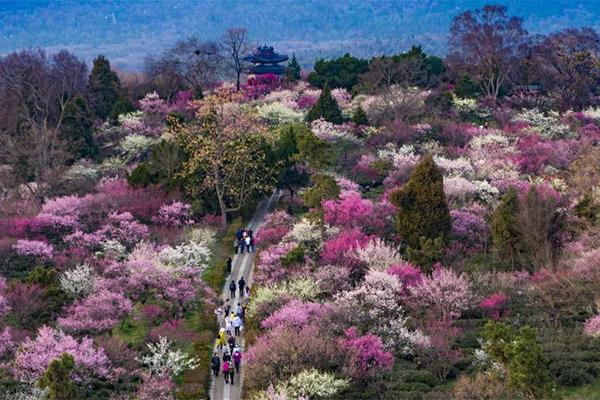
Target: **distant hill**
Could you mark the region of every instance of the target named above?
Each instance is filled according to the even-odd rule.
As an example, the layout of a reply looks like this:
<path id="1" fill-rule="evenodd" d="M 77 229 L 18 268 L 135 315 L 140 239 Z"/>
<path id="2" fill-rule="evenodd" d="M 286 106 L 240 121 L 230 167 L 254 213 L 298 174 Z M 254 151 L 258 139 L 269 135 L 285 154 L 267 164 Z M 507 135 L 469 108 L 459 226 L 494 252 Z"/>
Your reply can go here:
<path id="1" fill-rule="evenodd" d="M 257 43 L 271 43 L 283 52 L 295 52 L 302 64 L 311 66 L 315 58 L 336 56 L 348 52 L 360 56 L 365 56 L 402 51 L 414 44 L 421 44 L 426 51 L 440 55 L 445 53 L 447 29 L 453 16 L 465 10 L 480 7 L 490 1 L 445 1 L 423 0 L 418 1 L 354 0 L 258 0 L 252 1 L 230 0 L 151 0 L 103 1 L 94 0 L 68 1 L 25 0 L 21 1 L 0 0 L 0 54 L 26 47 L 68 48 L 88 61 L 99 53 L 104 53 L 120 69 L 139 70 L 147 53 L 160 50 L 176 40 L 193 34 L 210 39 L 217 38 L 228 27 L 244 26 L 249 29 L 252 37 Z M 501 2 L 509 7 L 509 11 L 524 18 L 529 31 L 543 33 L 570 26 L 594 25 L 600 28 L 600 8 L 595 1 L 522 1 L 513 0 Z"/>

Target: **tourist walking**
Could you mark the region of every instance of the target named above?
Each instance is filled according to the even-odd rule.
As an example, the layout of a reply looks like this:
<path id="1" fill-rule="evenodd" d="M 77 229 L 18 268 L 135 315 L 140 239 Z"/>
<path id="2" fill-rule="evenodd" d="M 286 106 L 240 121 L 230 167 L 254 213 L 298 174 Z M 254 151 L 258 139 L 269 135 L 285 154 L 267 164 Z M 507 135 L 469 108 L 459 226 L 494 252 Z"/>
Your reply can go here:
<path id="1" fill-rule="evenodd" d="M 227 299 L 224 306 L 224 313 L 226 319 L 227 317 L 228 316 L 229 316 L 231 309 L 231 305 L 229 303 L 229 299 Z"/>
<path id="2" fill-rule="evenodd" d="M 237 315 L 234 320 L 233 323 L 234 330 L 235 334 L 235 336 L 239 336 L 240 334 L 240 328 L 242 324 L 242 321 L 239 315 Z"/>
<path id="3" fill-rule="evenodd" d="M 232 335 L 230 335 L 227 340 L 229 347 L 231 353 L 233 353 L 233 349 L 234 349 L 236 345 L 236 341 L 234 336 Z"/>
<path id="4" fill-rule="evenodd" d="M 246 249 L 246 250 L 249 254 L 251 251 L 251 246 L 252 240 L 248 235 L 244 240 L 245 245 Z"/>
<path id="5" fill-rule="evenodd" d="M 229 286 L 230 292 L 230 296 L 233 300 L 236 296 L 236 284 L 234 280 L 231 280 L 231 282 Z"/>
<path id="6" fill-rule="evenodd" d="M 224 379 L 225 383 L 229 383 L 229 379 L 230 371 L 229 369 L 230 365 L 229 361 L 225 361 L 224 359 L 223 366 L 223 371 Z"/>
<path id="7" fill-rule="evenodd" d="M 226 274 L 229 275 L 232 273 L 232 258 L 230 257 L 229 256 L 226 262 Z"/>
<path id="8" fill-rule="evenodd" d="M 217 354 L 216 351 L 211 359 L 211 368 L 215 377 L 218 377 L 219 372 L 220 368 L 220 358 Z"/>
<path id="9" fill-rule="evenodd" d="M 242 356 L 241 352 L 239 348 L 236 348 L 234 351 L 232 358 L 234 363 L 235 370 L 238 374 L 240 369 Z"/>
<path id="10" fill-rule="evenodd" d="M 245 291 L 244 293 L 246 283 L 243 276 L 238 280 L 238 285 L 239 289 L 240 297 L 244 298 Z"/>
<path id="11" fill-rule="evenodd" d="M 226 342 L 225 335 L 226 329 L 222 328 L 221 328 L 219 332 L 219 336 L 217 340 L 217 349 L 218 347 L 221 351 Z"/>
<path id="12" fill-rule="evenodd" d="M 228 368 L 230 377 L 230 382 L 232 386 L 234 384 L 234 380 L 235 370 L 232 361 L 229 361 L 228 364 L 229 364 Z"/>

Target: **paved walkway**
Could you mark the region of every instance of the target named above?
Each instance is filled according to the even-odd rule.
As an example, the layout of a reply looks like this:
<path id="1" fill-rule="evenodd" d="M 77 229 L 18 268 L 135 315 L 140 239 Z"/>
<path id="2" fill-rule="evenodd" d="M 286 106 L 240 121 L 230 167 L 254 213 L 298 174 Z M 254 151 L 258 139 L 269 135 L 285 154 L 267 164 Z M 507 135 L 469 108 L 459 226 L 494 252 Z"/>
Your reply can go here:
<path id="1" fill-rule="evenodd" d="M 236 338 L 236 342 L 242 350 L 242 361 L 240 373 L 235 375 L 234 384 L 225 384 L 222 371 L 216 379 L 212 376 L 211 383 L 210 400 L 238 400 L 242 398 L 241 393 L 241 388 L 243 383 L 244 359 L 244 346 L 243 329 L 242 334 Z M 255 253 L 244 253 L 233 256 L 232 274 L 227 280 L 221 294 L 221 298 L 222 302 L 229 298 L 229 284 L 233 279 L 236 283 L 242 275 L 249 286 L 252 287 L 252 270 Z M 274 209 L 280 194 L 276 192 L 267 199 L 260 203 L 255 214 L 248 225 L 253 231 L 255 236 L 257 234 L 264 221 L 265 216 Z M 240 299 L 238 290 L 236 301 L 229 300 L 233 310 Z M 222 352 L 215 348 L 215 352 L 222 356 Z M 222 319 L 219 323 L 223 325 Z"/>

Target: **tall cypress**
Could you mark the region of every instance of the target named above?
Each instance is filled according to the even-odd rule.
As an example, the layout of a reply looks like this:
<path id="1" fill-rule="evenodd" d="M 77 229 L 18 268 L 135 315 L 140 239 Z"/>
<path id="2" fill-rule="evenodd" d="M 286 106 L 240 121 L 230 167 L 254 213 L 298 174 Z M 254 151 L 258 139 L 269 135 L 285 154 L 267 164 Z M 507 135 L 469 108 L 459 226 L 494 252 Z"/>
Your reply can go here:
<path id="1" fill-rule="evenodd" d="M 443 187 L 443 175 L 435 163 L 432 156 L 428 155 L 421 159 L 414 169 L 407 183 L 400 189 L 392 193 L 390 198 L 391 202 L 399 208 L 396 219 L 397 232 L 404 237 L 409 247 L 416 249 L 420 247 L 423 240 L 446 239 L 451 229 L 451 219 L 448 206 Z"/>
<path id="2" fill-rule="evenodd" d="M 111 68 L 109 60 L 102 55 L 94 59 L 92 71 L 89 77 L 88 90 L 92 106 L 97 117 L 104 119 L 108 117 L 114 105 L 117 101 L 121 90 L 120 81 L 116 73 Z"/>
<path id="3" fill-rule="evenodd" d="M 338 124 L 343 122 L 342 114 L 335 99 L 332 95 L 328 85 L 325 85 L 317 102 L 310 110 L 307 115 L 307 121 L 313 121 L 322 118 L 330 122 Z"/>
<path id="4" fill-rule="evenodd" d="M 292 81 L 296 81 L 300 80 L 301 76 L 301 68 L 295 56 L 295 54 L 293 54 L 292 58 L 288 64 L 286 68 L 286 76 L 288 80 Z"/>
<path id="5" fill-rule="evenodd" d="M 495 250 L 500 258 L 506 258 L 510 260 L 514 270 L 520 240 L 520 235 L 517 222 L 519 207 L 519 203 L 517 191 L 511 187 L 504 196 L 493 212 L 491 224 L 492 242 Z"/>
<path id="6" fill-rule="evenodd" d="M 74 161 L 81 158 L 86 158 L 95 159 L 99 152 L 99 147 L 93 135 L 93 118 L 85 100 L 82 96 L 76 95 L 66 106 L 64 112 L 64 118 L 61 130 L 61 138 L 65 143 L 70 154 L 69 161 Z"/>

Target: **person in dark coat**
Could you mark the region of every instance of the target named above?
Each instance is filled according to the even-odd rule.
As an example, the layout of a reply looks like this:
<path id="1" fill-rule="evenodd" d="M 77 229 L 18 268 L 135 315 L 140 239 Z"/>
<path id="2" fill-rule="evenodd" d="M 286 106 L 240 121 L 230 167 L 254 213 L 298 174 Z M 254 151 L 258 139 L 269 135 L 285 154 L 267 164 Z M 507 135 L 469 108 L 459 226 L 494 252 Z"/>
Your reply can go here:
<path id="1" fill-rule="evenodd" d="M 228 257 L 226 264 L 226 274 L 229 275 L 231 274 L 232 270 L 232 258 L 230 257 Z"/>
<path id="2" fill-rule="evenodd" d="M 230 292 L 230 296 L 233 300 L 236 296 L 236 285 L 234 280 L 231 280 L 231 282 L 229 286 Z"/>
<path id="3" fill-rule="evenodd" d="M 232 386 L 234 383 L 234 379 L 235 371 L 234 366 L 232 360 L 228 361 L 229 365 L 229 372 L 230 382 Z"/>
<path id="4" fill-rule="evenodd" d="M 241 297 L 243 298 L 245 293 L 245 291 L 244 291 L 246 283 L 243 276 L 238 280 L 238 282 L 239 292 Z"/>
<path id="5" fill-rule="evenodd" d="M 234 336 L 232 335 L 230 335 L 227 340 L 230 350 L 231 353 L 233 353 L 233 350 L 236 346 L 236 341 Z"/>
<path id="6" fill-rule="evenodd" d="M 217 354 L 216 351 L 211 359 L 211 369 L 212 369 L 215 376 L 215 377 L 219 377 L 218 376 L 220 368 L 220 358 Z"/>
<path id="7" fill-rule="evenodd" d="M 228 317 L 231 310 L 231 305 L 229 303 L 229 299 L 227 299 L 225 304 L 224 306 L 225 316 Z"/>

